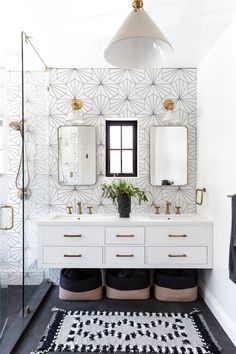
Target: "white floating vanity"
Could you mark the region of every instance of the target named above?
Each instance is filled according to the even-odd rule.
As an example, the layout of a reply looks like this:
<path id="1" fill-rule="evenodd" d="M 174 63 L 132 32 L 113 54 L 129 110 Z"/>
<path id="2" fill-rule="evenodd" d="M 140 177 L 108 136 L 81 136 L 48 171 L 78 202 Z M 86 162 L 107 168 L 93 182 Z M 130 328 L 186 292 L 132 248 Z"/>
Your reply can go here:
<path id="1" fill-rule="evenodd" d="M 197 214 L 179 215 L 133 215 L 127 219 L 120 218 L 116 215 L 105 214 L 81 215 L 58 215 L 43 217 L 37 221 L 38 227 L 39 266 L 49 268 L 135 268 L 212 268 L 212 222 L 208 219 Z"/>

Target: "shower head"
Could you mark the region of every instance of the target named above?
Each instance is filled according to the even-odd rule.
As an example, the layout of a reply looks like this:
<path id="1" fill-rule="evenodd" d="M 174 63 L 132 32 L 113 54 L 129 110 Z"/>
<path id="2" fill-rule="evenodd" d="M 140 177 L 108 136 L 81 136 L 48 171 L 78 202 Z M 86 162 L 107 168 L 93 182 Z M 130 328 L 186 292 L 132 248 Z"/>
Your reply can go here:
<path id="1" fill-rule="evenodd" d="M 20 131 L 21 133 L 22 127 L 22 121 L 13 121 L 9 123 L 9 127 L 13 129 L 14 130 Z"/>

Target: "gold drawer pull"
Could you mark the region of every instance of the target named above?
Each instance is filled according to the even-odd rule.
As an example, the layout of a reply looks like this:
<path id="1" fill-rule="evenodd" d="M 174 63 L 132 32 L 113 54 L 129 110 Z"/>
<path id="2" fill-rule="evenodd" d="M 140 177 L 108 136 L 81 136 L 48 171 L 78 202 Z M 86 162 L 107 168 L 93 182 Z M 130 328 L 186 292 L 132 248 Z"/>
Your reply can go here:
<path id="1" fill-rule="evenodd" d="M 130 238 L 135 236 L 134 235 L 134 234 L 117 234 L 116 237 L 121 237 L 119 238 L 124 237 Z"/>
<path id="2" fill-rule="evenodd" d="M 171 238 L 183 238 L 188 236 L 185 234 L 181 234 L 177 235 L 169 234 L 168 236 Z"/>
<path id="3" fill-rule="evenodd" d="M 82 257 L 82 254 L 78 254 L 74 255 L 73 254 L 69 255 L 70 254 L 64 254 L 65 259 L 66 258 L 70 258 L 71 256 L 71 258 L 76 257 Z"/>
<path id="4" fill-rule="evenodd" d="M 187 255 L 185 254 L 168 254 L 168 257 L 172 258 L 179 257 L 187 257 Z"/>
<path id="5" fill-rule="evenodd" d="M 126 257 L 126 258 L 130 257 L 134 257 L 134 254 L 116 254 L 116 257 Z"/>
<path id="6" fill-rule="evenodd" d="M 82 235 L 80 234 L 64 234 L 64 237 L 68 237 L 66 238 L 72 237 L 73 239 L 73 237 L 77 238 L 78 237 L 82 237 Z"/>

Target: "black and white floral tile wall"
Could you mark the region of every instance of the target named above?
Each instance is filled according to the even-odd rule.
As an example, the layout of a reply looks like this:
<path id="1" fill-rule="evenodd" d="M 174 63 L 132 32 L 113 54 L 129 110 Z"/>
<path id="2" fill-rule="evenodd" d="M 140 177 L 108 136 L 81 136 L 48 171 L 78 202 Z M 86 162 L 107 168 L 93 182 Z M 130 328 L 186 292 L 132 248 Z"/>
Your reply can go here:
<path id="1" fill-rule="evenodd" d="M 101 186 L 104 180 L 105 166 L 105 119 L 110 118 L 122 119 L 137 118 L 139 123 L 139 176 L 131 181 L 147 192 L 149 202 L 140 206 L 134 200 L 132 204 L 132 211 L 143 213 L 154 212 L 154 204 L 161 205 L 163 211 L 167 200 L 171 202 L 173 206 L 180 205 L 182 212 L 195 213 L 196 153 L 196 97 L 197 75 L 196 69 L 149 69 L 142 71 L 135 71 L 120 69 L 57 69 L 51 68 L 49 72 L 49 92 L 47 86 L 46 73 L 27 73 L 26 100 L 26 130 L 26 134 L 32 178 L 31 184 L 32 196 L 26 203 L 26 224 L 28 284 L 40 282 L 44 273 L 37 268 L 37 249 L 36 245 L 37 233 L 35 218 L 43 214 L 51 212 L 65 212 L 66 204 L 78 200 L 82 201 L 83 207 L 94 206 L 94 212 L 116 212 L 116 208 L 111 201 L 102 197 Z M 71 109 L 71 101 L 74 97 L 82 99 L 84 105 L 82 109 L 84 124 L 95 125 L 97 134 L 97 183 L 93 186 L 63 186 L 58 183 L 57 158 L 57 127 L 66 124 L 66 117 Z M 175 102 L 175 108 L 181 119 L 181 124 L 188 127 L 188 184 L 184 186 L 151 186 L 149 179 L 149 131 L 151 126 L 163 124 L 161 120 L 164 114 L 163 101 L 168 98 L 172 98 Z M 16 197 L 14 182 L 19 156 L 19 133 L 9 130 L 9 156 L 10 160 L 9 175 L 9 183 L 11 199 L 20 210 L 19 201 Z M 8 94 L 10 110 L 8 119 L 20 117 L 20 96 L 19 73 L 9 73 Z M 20 281 L 14 272 L 22 257 L 21 253 L 20 222 L 21 215 L 19 211 L 18 218 L 19 229 L 10 236 L 10 271 L 11 283 Z M 59 271 L 48 269 L 44 275 L 57 283 Z"/>
<path id="2" fill-rule="evenodd" d="M 101 184 L 104 178 L 105 168 L 105 118 L 137 118 L 139 123 L 139 177 L 131 181 L 147 191 L 149 202 L 140 206 L 133 203 L 133 212 L 154 212 L 153 204 L 158 204 L 164 207 L 167 200 L 182 207 L 182 212 L 195 212 L 195 206 L 196 144 L 196 69 L 150 69 L 143 71 L 134 71 L 118 69 L 51 69 L 49 81 L 50 87 L 49 122 L 50 165 L 52 169 L 52 176 L 50 176 L 50 190 L 53 211 L 64 212 L 66 203 L 74 199 L 81 200 L 84 206 L 93 205 L 96 212 L 116 212 L 115 208 L 109 200 L 104 200 L 101 196 Z M 84 123 L 94 125 L 97 132 L 97 183 L 90 187 L 71 187 L 59 185 L 57 175 L 57 128 L 65 123 L 66 116 L 71 109 L 70 105 L 72 98 L 79 98 L 83 100 L 84 105 L 83 109 Z M 152 187 L 149 180 L 149 131 L 151 126 L 163 124 L 161 120 L 164 114 L 163 101 L 167 98 L 174 98 L 176 111 L 180 116 L 182 124 L 188 127 L 188 145 L 189 150 L 188 163 L 188 185 L 181 187 Z"/>

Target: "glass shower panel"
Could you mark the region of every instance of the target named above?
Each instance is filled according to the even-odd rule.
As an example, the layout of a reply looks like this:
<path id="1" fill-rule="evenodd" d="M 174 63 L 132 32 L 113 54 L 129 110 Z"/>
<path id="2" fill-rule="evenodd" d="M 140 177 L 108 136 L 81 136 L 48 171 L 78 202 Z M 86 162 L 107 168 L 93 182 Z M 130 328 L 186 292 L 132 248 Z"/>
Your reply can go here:
<path id="1" fill-rule="evenodd" d="M 7 268 L 7 238 L 6 231 L 4 231 L 0 229 L 0 340 L 1 338 L 7 322 L 7 310 L 8 300 L 7 302 L 8 294 L 8 289 Z M 3 209 L 0 210 L 1 214 L 1 228 L 3 224 L 3 213 L 4 215 Z M 3 196 L 1 192 L 1 206 L 3 206 L 2 201 L 3 203 L 2 198 Z"/>
<path id="2" fill-rule="evenodd" d="M 6 87 L 7 73 L 4 69 L 0 68 L 0 340 L 2 336 L 7 322 L 8 288 L 8 244 L 9 230 L 11 230 L 13 226 L 14 219 L 12 206 L 7 202 L 9 202 L 8 193 L 8 185 L 7 152 L 7 113 L 6 91 Z"/>
<path id="3" fill-rule="evenodd" d="M 48 72 L 39 55 L 32 44 L 29 38 L 23 32 L 22 37 L 23 66 L 22 87 L 22 106 L 23 128 L 24 145 L 23 154 L 23 184 L 20 192 L 23 199 L 23 218 L 24 222 L 23 231 L 24 283 L 24 308 L 26 314 L 30 309 L 30 304 L 33 296 L 42 282 L 44 277 L 43 269 L 39 269 L 37 255 L 37 228 L 36 219 L 45 212 L 48 197 L 46 193 L 49 180 L 48 165 L 49 154 L 48 149 L 48 133 L 47 129 L 48 119 Z"/>

